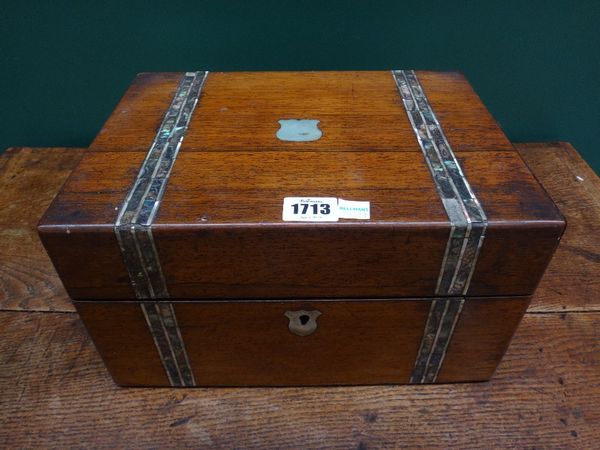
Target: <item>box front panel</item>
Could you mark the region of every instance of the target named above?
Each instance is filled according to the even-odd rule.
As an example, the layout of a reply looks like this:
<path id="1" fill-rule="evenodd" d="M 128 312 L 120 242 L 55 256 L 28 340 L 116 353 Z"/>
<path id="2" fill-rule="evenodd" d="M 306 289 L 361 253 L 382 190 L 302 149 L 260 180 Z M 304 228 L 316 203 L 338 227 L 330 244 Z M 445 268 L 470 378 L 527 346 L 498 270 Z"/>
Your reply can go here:
<path id="1" fill-rule="evenodd" d="M 390 384 L 414 383 L 418 360 L 422 355 L 423 342 L 426 337 L 432 303 L 430 299 L 406 300 L 316 301 L 141 302 L 75 302 L 80 314 L 116 382 L 121 385 L 254 386 L 315 385 Z M 499 299 L 468 299 L 462 307 L 462 314 L 456 316 L 456 330 L 450 335 L 441 357 L 439 382 L 482 380 L 489 378 L 500 359 L 528 303 L 528 298 Z M 149 312 L 155 308 L 168 310 L 170 317 L 165 336 L 152 325 L 153 317 Z M 182 377 L 181 384 L 168 375 L 169 369 Z M 172 352 L 166 359 L 163 344 L 169 344 Z M 172 333 L 167 329 L 174 323 L 177 331 Z"/>

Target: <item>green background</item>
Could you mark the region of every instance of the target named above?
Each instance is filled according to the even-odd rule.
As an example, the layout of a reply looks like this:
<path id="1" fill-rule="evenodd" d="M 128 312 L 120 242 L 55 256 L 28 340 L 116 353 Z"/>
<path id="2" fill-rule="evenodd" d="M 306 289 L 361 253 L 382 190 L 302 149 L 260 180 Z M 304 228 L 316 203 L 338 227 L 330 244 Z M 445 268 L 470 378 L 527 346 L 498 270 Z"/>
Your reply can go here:
<path id="1" fill-rule="evenodd" d="M 0 149 L 12 146 L 88 146 L 137 72 L 202 70 L 223 71 L 248 70 L 275 70 L 380 69 L 403 68 L 462 71 L 513 141 L 570 141 L 596 170 L 600 172 L 600 45 L 600 1 L 504 1 L 500 2 L 356 1 L 163 1 L 46 1 L 3 2 L 0 14 L 2 113 L 0 132 Z"/>

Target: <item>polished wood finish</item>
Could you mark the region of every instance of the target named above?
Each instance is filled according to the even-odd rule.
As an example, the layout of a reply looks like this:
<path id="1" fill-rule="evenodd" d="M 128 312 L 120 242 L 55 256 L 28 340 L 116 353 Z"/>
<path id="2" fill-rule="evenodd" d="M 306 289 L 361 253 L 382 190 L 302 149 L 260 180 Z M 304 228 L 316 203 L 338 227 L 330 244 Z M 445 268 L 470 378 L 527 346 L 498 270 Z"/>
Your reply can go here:
<path id="1" fill-rule="evenodd" d="M 174 168 L 152 230 L 171 297 L 195 299 L 236 298 L 371 298 L 433 296 L 449 232 L 448 221 L 390 72 L 285 72 L 277 73 L 210 73 Z M 455 73 L 418 72 L 422 84 L 489 219 L 489 227 L 468 296 L 531 295 L 555 249 L 564 227 L 563 218 L 463 77 Z M 134 297 L 112 226 L 182 74 L 143 74 L 137 77 L 40 223 L 41 238 L 71 297 L 78 299 L 125 299 Z M 282 203 L 285 196 L 331 196 L 372 202 L 372 220 L 319 224 L 282 222 Z M 317 118 L 324 138 L 313 142 L 282 142 L 275 137 L 279 118 Z"/>
<path id="2" fill-rule="evenodd" d="M 127 385 L 150 385 L 169 386 L 169 382 L 139 304 L 124 302 L 119 302 L 116 307 L 98 302 L 79 304 L 75 302 L 77 310 L 90 335 L 94 337 L 96 345 L 107 367 L 110 367 L 113 378 L 118 384 Z"/>
<path id="3" fill-rule="evenodd" d="M 248 72 L 210 73 L 205 83 L 201 101 L 196 109 L 181 151 L 185 152 L 262 151 L 386 151 L 419 151 L 414 145 L 414 134 L 407 119 L 397 88 L 389 71 L 371 72 L 360 71 L 346 72 L 331 71 L 327 72 Z M 182 73 L 145 73 L 138 76 L 90 147 L 92 151 L 146 152 L 178 85 Z M 511 145 L 463 76 L 457 73 L 417 72 L 437 114 L 446 124 L 448 138 L 456 151 L 513 150 Z M 279 127 L 277 121 L 286 118 L 311 118 L 320 120 L 324 136 L 319 141 L 303 143 L 279 141 L 274 135 Z"/>
<path id="4" fill-rule="evenodd" d="M 321 301 L 305 301 L 175 302 L 174 307 L 181 333 L 198 386 L 258 386 L 388 384 L 408 383 L 419 347 L 431 302 L 424 299 L 409 300 Z M 142 310 L 138 302 L 76 301 L 76 307 L 116 383 L 128 386 L 168 386 L 150 334 L 145 325 Z M 514 332 L 529 303 L 529 298 L 470 298 L 465 304 L 441 373 L 441 382 L 489 380 L 503 355 Z M 289 332 L 286 311 L 320 311 L 315 332 L 307 336 L 299 336 Z"/>
<path id="5" fill-rule="evenodd" d="M 56 194 L 71 168 L 75 166 L 84 153 L 84 149 L 16 149 L 7 151 L 0 160 L 0 170 L 4 188 L 0 193 L 0 198 L 8 207 L 0 209 L 0 219 L 3 225 L 2 233 L 9 238 L 0 241 L 0 267 L 2 271 L 0 306 L 6 309 L 33 310 L 74 311 L 73 305 L 68 299 L 47 255 L 43 250 L 36 231 L 35 222 Z M 521 156 L 532 169 L 567 218 L 569 226 L 538 288 L 530 309 L 536 311 L 557 310 L 569 311 L 588 310 L 600 310 L 600 297 L 587 295 L 599 286 L 597 274 L 600 216 L 599 202 L 600 181 L 570 145 L 565 143 L 545 144 L 517 144 Z M 21 196 L 24 189 L 36 189 L 29 199 Z M 37 270 L 43 274 L 33 275 Z"/>
<path id="6" fill-rule="evenodd" d="M 208 302 L 176 303 L 174 307 L 179 326 L 198 386 L 258 386 L 404 383 L 408 381 L 418 349 L 430 302 L 410 301 L 395 302 L 391 301 L 370 302 L 324 301 L 301 302 L 289 301 L 285 302 Z M 134 378 L 121 369 L 126 363 L 135 366 L 146 354 L 137 352 L 128 342 L 129 328 L 110 327 L 113 320 L 123 323 L 143 319 L 142 311 L 137 303 L 124 303 L 136 307 L 121 311 L 120 302 L 74 302 L 100 353 L 112 355 L 108 366 L 117 384 L 146 385 L 169 385 L 163 381 L 159 384 L 143 376 Z M 289 331 L 285 311 L 320 310 L 315 333 L 308 336 L 296 336 Z M 155 355 L 155 348 L 144 349 Z M 153 346 L 149 332 L 145 332 Z"/>
<path id="7" fill-rule="evenodd" d="M 512 336 L 526 311 L 530 301 L 530 297 L 516 297 L 506 298 L 492 297 L 494 298 L 473 299 L 469 298 L 465 303 L 447 350 L 446 356 L 442 365 L 437 379 L 438 383 L 486 380 L 491 378 L 506 351 Z"/>
<path id="8" fill-rule="evenodd" d="M 81 447 L 242 448 L 397 448 L 401 447 L 428 448 L 594 448 L 600 438 L 599 422 L 600 318 L 594 313 L 527 314 L 493 380 L 487 383 L 422 386 L 398 386 L 291 388 L 147 389 L 121 389 L 112 382 L 76 314 L 0 312 L 0 363 L 8 376 L 0 377 L 0 445 L 4 448 L 34 447 L 53 448 Z"/>
<path id="9" fill-rule="evenodd" d="M 0 255 L 0 365 L 7 376 L 0 377 L 0 446 L 4 448 L 33 447 L 120 447 L 307 448 L 489 447 L 498 448 L 593 448 L 600 439 L 599 414 L 600 330 L 600 286 L 597 281 L 600 233 L 593 233 L 600 216 L 600 180 L 568 144 L 518 144 L 518 150 L 565 215 L 570 225 L 504 358 L 491 382 L 432 386 L 395 386 L 255 389 L 237 388 L 205 389 L 120 389 L 113 383 L 85 331 L 72 306 L 39 243 L 35 230 L 35 221 L 62 183 L 61 179 L 82 154 L 82 149 L 14 149 L 0 158 L 0 216 L 2 236 Z"/>

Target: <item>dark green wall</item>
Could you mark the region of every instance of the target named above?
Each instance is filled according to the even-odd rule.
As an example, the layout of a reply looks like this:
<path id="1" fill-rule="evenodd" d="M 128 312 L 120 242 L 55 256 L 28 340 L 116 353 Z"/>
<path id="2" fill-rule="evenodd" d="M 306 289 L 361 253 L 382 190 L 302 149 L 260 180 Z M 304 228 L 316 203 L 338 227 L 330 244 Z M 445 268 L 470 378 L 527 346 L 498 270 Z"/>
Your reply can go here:
<path id="1" fill-rule="evenodd" d="M 336 69 L 374 69 L 411 68 L 463 71 L 513 141 L 567 140 L 574 144 L 596 171 L 600 171 L 600 38 L 600 1 L 500 1 L 496 2 L 360 1 L 172 1 L 48 1 L 3 1 L 0 18 L 2 117 L 0 131 L 0 148 L 11 146 L 86 146 L 97 132 L 137 71 Z"/>

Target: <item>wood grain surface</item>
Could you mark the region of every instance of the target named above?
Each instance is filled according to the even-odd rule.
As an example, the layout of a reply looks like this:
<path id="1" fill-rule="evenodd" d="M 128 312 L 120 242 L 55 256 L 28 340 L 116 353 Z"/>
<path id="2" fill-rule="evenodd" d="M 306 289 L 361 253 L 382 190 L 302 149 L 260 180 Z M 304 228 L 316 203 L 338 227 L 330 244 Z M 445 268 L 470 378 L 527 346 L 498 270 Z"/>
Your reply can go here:
<path id="1" fill-rule="evenodd" d="M 421 153 L 411 152 L 345 152 L 268 152 L 183 152 L 177 160 L 152 231 L 171 298 L 330 298 L 409 297 L 434 295 L 449 231 L 449 223 Z M 531 295 L 554 250 L 563 227 L 561 216 L 516 152 L 470 152 L 458 153 L 474 190 L 484 204 L 490 222 L 468 295 Z M 117 207 L 126 195 L 133 164 L 130 158 L 122 158 L 122 152 L 89 152 L 42 221 L 43 242 L 73 299 L 105 299 L 134 298 L 113 228 Z M 281 222 L 281 198 L 303 194 L 367 200 L 372 204 L 371 220 L 310 224 Z M 86 257 L 85 250 L 95 257 Z"/>
<path id="2" fill-rule="evenodd" d="M 295 150 L 300 151 L 354 151 L 359 150 L 420 152 L 390 71 L 324 71 L 318 72 L 210 72 L 204 86 L 201 98 L 181 148 L 182 152 Z M 449 140 L 455 151 L 512 150 L 511 144 L 463 76 L 453 72 L 418 72 L 419 78 L 436 113 L 444 125 Z M 90 147 L 91 151 L 146 152 L 181 79 L 182 73 L 145 73 L 138 75 Z M 282 142 L 274 136 L 279 127 L 278 119 L 318 119 L 324 136 L 315 142 Z"/>
<path id="3" fill-rule="evenodd" d="M 171 298 L 207 299 L 374 298 L 434 296 L 451 226 L 426 164 L 393 77 L 391 72 L 273 72 L 209 73 L 151 228 L 167 292 Z M 564 230 L 564 220 L 466 80 L 459 73 L 421 72 L 417 74 L 472 188 L 482 205 L 488 221 L 486 235 L 466 296 L 531 296 Z M 114 230 L 115 221 L 182 75 L 171 73 L 149 73 L 138 75 L 41 221 L 39 229 L 43 243 L 70 296 L 76 299 L 130 299 L 134 297 Z M 369 201 L 372 206 L 369 220 L 342 219 L 332 223 L 292 223 L 281 220 L 282 199 L 303 196 Z M 319 119 L 323 137 L 311 142 L 284 142 L 276 137 L 280 119 Z"/>
<path id="4" fill-rule="evenodd" d="M 395 384 L 409 382 L 432 302 L 422 299 L 401 300 L 309 301 L 232 301 L 174 302 L 173 307 L 197 386 L 291 386 Z M 167 379 L 139 303 L 123 301 L 75 301 L 77 310 L 116 383 L 127 386 L 170 386 Z M 530 301 L 529 297 L 491 298 L 470 298 L 465 302 L 439 376 L 439 382 L 472 381 L 488 380 L 498 365 Z M 315 333 L 301 337 L 289 332 L 287 311 L 319 311 Z"/>
<path id="5" fill-rule="evenodd" d="M 85 150 L 60 148 L 48 149 L 15 148 L 7 150 L 0 158 L 0 236 L 0 309 L 9 310 L 64 311 L 75 311 L 37 235 L 36 224 L 72 170 L 81 158 Z"/>
<path id="6" fill-rule="evenodd" d="M 74 311 L 50 262 L 41 245 L 35 229 L 37 221 L 83 153 L 85 149 L 33 149 L 23 148 L 6 152 L 0 160 L 0 172 L 3 188 L 0 192 L 0 233 L 11 238 L 0 240 L 0 309 Z M 600 206 L 600 180 L 570 145 L 565 143 L 517 144 L 520 154 L 567 218 L 568 229 L 536 292 L 530 311 L 557 311 L 600 310 L 600 278 L 598 274 L 600 263 Z"/>
<path id="7" fill-rule="evenodd" d="M 39 243 L 33 226 L 83 151 L 68 149 L 14 149 L 0 158 L 0 276 L 0 448 L 344 448 L 368 449 L 373 448 L 553 448 L 594 449 L 600 440 L 600 316 L 599 254 L 600 244 L 600 181 L 569 144 L 518 144 L 521 155 L 566 216 L 569 227 L 496 374 L 489 383 L 424 386 L 388 386 L 317 388 L 122 389 L 114 385 L 96 352 Z"/>
<path id="8" fill-rule="evenodd" d="M 111 448 L 328 448 L 351 449 L 402 448 L 458 448 L 462 449 L 501 448 L 532 448 L 597 449 L 600 415 L 600 318 L 597 313 L 527 314 L 492 382 L 433 386 L 389 386 L 321 388 L 257 388 L 167 389 L 119 388 L 114 385 L 76 316 L 72 314 L 1 312 L 0 317 L 0 361 L 4 373 L 0 380 L 0 447 Z"/>
<path id="9" fill-rule="evenodd" d="M 520 144 L 518 148 L 524 159 L 565 216 L 568 225 L 560 244 L 536 292 L 531 309 L 537 311 L 566 311 L 571 310 L 600 311 L 600 179 L 594 172 L 581 158 L 574 148 L 569 143 L 556 143 L 552 144 Z"/>
<path id="10" fill-rule="evenodd" d="M 210 152 L 206 154 L 190 152 L 179 156 L 152 231 L 171 298 L 368 298 L 434 296 L 449 232 L 449 223 L 420 153 L 397 153 L 327 152 L 322 154 Z M 474 151 L 462 155 L 468 175 L 474 173 L 473 189 L 480 194 L 490 220 L 468 295 L 473 296 L 500 295 L 531 295 L 555 249 L 563 229 L 563 221 L 554 205 L 529 173 L 516 152 L 505 151 L 485 156 Z M 71 297 L 78 299 L 121 299 L 134 298 L 113 227 L 117 207 L 126 195 L 125 175 L 132 167 L 130 161 L 115 157 L 112 171 L 106 159 L 120 153 L 92 152 L 87 155 L 39 226 L 42 240 Z M 372 201 L 371 220 L 328 223 L 288 223 L 281 221 L 281 199 L 304 194 Z M 323 171 L 313 180 L 312 169 L 317 159 Z M 89 174 L 108 171 L 99 185 Z M 344 167 L 345 176 L 339 176 L 338 165 Z M 516 178 L 505 179 L 505 172 L 510 171 Z"/>

